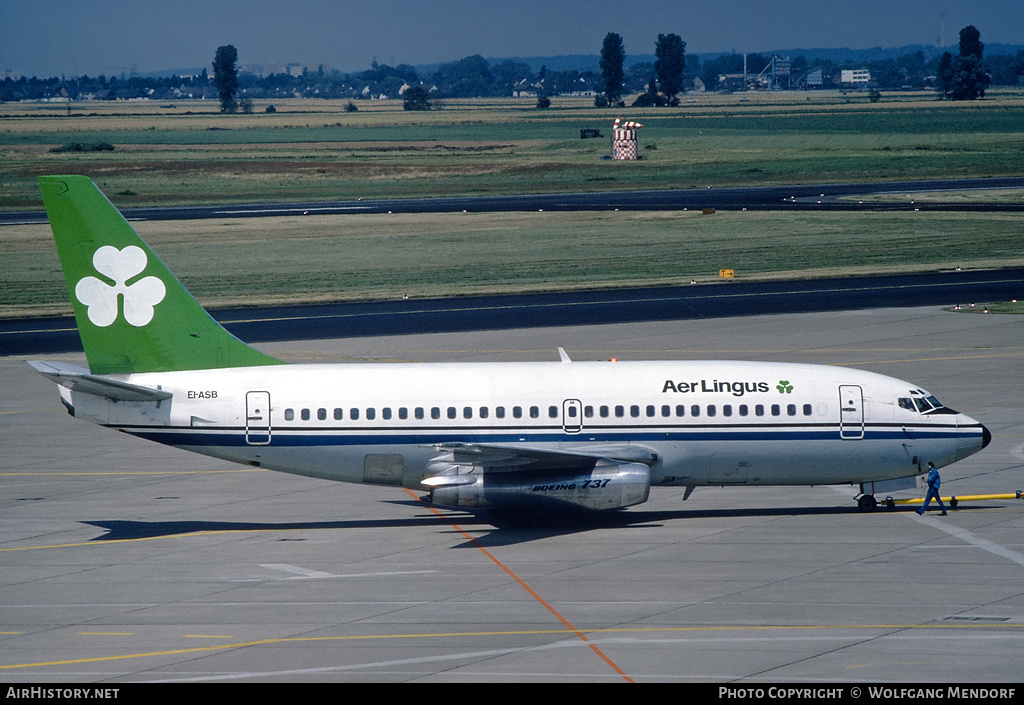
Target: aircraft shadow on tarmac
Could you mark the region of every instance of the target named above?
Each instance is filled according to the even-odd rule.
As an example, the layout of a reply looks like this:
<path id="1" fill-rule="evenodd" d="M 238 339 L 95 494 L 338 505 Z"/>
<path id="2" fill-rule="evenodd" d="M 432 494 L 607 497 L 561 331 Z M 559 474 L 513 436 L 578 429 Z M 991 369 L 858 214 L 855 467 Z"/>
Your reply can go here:
<path id="1" fill-rule="evenodd" d="M 436 515 L 424 514 L 408 518 L 366 519 L 327 521 L 253 522 L 187 520 L 174 521 L 91 520 L 82 523 L 102 529 L 107 532 L 90 540 L 98 542 L 157 538 L 199 533 L 288 531 L 443 527 L 455 525 L 477 531 L 490 528 L 486 536 L 475 539 L 492 546 L 512 545 L 546 537 L 596 530 L 635 528 L 657 528 L 670 521 L 734 518 L 802 516 L 831 516 L 859 514 L 857 507 L 787 507 L 644 511 L 635 509 L 605 512 L 579 513 L 564 515 L 533 515 L 513 521 L 498 519 L 486 512 Z M 409 501 L 390 502 L 422 509 L 423 503 Z M 896 512 L 917 511 L 914 506 L 891 509 Z M 981 504 L 957 509 L 985 509 Z M 456 547 L 470 547 L 471 542 Z M 283 538 L 279 540 L 303 540 Z"/>

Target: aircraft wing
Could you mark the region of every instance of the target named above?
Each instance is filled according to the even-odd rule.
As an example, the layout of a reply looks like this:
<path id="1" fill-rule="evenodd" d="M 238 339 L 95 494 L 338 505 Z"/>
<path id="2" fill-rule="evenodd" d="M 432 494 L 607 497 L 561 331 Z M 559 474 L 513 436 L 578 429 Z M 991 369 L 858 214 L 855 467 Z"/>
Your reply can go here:
<path id="1" fill-rule="evenodd" d="M 159 401 L 170 399 L 173 395 L 169 392 L 115 380 L 91 374 L 87 369 L 65 363 L 34 361 L 28 363 L 39 373 L 61 386 L 74 391 L 86 393 L 116 401 Z"/>
<path id="2" fill-rule="evenodd" d="M 634 445 L 620 444 L 574 448 L 555 449 L 501 444 L 446 443 L 433 446 L 441 453 L 432 459 L 426 467 L 435 474 L 424 480 L 423 484 L 433 487 L 456 484 L 467 484 L 474 481 L 474 476 L 485 470 L 489 473 L 519 471 L 568 471 L 589 472 L 599 465 L 614 465 L 636 463 L 650 465 L 657 461 L 657 455 L 649 449 Z"/>

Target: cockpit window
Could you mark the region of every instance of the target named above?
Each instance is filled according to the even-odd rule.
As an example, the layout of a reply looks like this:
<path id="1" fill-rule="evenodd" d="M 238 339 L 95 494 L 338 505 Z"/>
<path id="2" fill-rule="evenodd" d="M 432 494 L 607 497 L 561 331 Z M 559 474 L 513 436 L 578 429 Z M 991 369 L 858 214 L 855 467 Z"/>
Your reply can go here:
<path id="1" fill-rule="evenodd" d="M 941 413 L 947 413 L 942 404 L 935 396 L 928 394 L 922 390 L 910 390 L 911 397 L 902 397 L 898 399 L 898 405 L 900 408 L 912 411 L 916 411 L 923 414 L 943 410 Z"/>

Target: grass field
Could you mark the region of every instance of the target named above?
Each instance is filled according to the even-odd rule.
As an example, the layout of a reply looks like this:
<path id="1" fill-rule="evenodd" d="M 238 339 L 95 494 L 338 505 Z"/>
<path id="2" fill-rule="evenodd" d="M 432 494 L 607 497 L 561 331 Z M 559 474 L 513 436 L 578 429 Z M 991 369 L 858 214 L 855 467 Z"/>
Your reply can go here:
<path id="1" fill-rule="evenodd" d="M 860 274 L 1024 265 L 1020 220 L 1016 214 L 900 213 L 780 213 L 722 212 L 712 215 L 690 212 L 525 213 L 312 216 L 189 222 L 157 221 L 135 223 L 135 227 L 205 306 L 366 299 L 380 300 L 502 292 L 522 292 L 718 281 L 718 269 L 733 268 L 738 280 L 773 277 L 797 278 L 833 274 Z M 70 313 L 68 297 L 48 226 L 7 226 L 0 230 L 0 316 Z"/>
<path id="2" fill-rule="evenodd" d="M 42 207 L 35 176 L 69 172 L 91 176 L 117 206 L 615 190 L 1015 175 L 1024 174 L 1024 99 L 1017 90 L 972 103 L 937 102 L 932 94 L 893 94 L 871 104 L 865 94 L 799 93 L 688 97 L 681 109 L 596 110 L 587 99 L 556 99 L 551 110 L 536 110 L 532 99 L 452 101 L 429 113 L 406 113 L 398 101 L 360 102 L 358 113 L 344 112 L 345 101 L 296 100 L 276 103 L 277 113 L 225 116 L 211 102 L 73 104 L 71 117 L 60 104 L 0 104 L 0 209 L 37 209 Z M 740 279 L 1024 265 L 1024 222 L 1017 214 L 891 213 L 720 213 L 708 217 L 693 212 L 359 215 L 190 222 L 138 222 L 138 230 L 205 305 L 394 298 L 716 281 L 719 268 L 733 268 Z M 47 226 L 0 227 L 0 317 L 68 312 L 67 294 Z M 609 162 L 611 122 L 618 116 L 640 120 L 641 162 Z M 114 151 L 52 152 L 72 142 L 114 144 Z M 1021 192 L 960 194 L 965 199 L 1021 201 Z M 604 139 L 579 139 L 581 128 L 600 128 Z"/>
<path id="3" fill-rule="evenodd" d="M 274 114 L 220 115 L 212 103 L 199 101 L 162 104 L 151 102 L 73 104 L 70 118 L 61 104 L 0 105 L 0 209 L 31 209 L 41 207 L 34 176 L 46 173 L 78 173 L 92 176 L 106 193 L 123 195 L 122 205 L 212 203 L 641 189 L 1024 174 L 1024 98 L 1015 91 L 969 103 L 938 102 L 932 93 L 894 94 L 871 104 L 865 94 L 829 92 L 697 97 L 677 109 L 594 109 L 587 99 L 556 99 L 551 110 L 536 110 L 531 99 L 452 101 L 431 112 L 405 112 L 398 101 L 361 101 L 359 112 L 344 112 L 345 101 L 295 100 L 277 104 Z M 643 122 L 638 138 L 645 160 L 626 163 L 600 160 L 610 152 L 611 123 L 619 115 Z M 54 153 L 49 150 L 74 142 L 114 144 L 114 152 Z M 581 140 L 582 128 L 599 128 L 605 138 Z"/>

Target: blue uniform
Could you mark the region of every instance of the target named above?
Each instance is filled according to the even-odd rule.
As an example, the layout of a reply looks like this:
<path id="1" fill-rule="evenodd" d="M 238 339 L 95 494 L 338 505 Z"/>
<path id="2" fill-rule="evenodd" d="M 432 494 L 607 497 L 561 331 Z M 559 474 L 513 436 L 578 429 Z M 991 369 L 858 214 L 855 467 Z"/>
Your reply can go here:
<path id="1" fill-rule="evenodd" d="M 932 465 L 927 478 L 928 489 L 923 506 L 917 513 L 923 515 L 927 509 L 932 499 L 936 500 L 939 506 L 942 511 L 942 515 L 946 515 L 946 509 L 939 495 L 940 479 L 939 473 L 935 467 Z"/>

